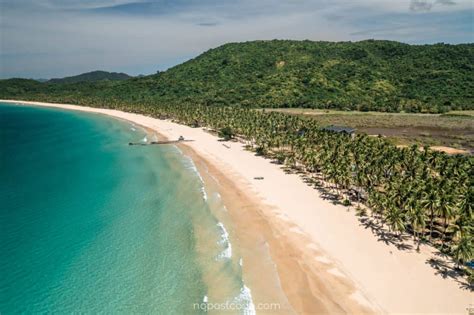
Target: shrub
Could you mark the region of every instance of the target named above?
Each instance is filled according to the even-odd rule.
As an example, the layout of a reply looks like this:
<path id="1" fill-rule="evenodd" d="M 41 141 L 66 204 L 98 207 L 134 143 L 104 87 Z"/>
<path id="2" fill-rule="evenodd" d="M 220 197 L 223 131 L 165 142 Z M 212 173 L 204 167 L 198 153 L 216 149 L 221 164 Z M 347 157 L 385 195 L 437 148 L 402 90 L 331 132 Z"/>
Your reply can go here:
<path id="1" fill-rule="evenodd" d="M 266 154 L 266 149 L 263 147 L 262 146 L 258 146 L 256 149 L 256 155 L 261 156 L 262 156 Z"/>
<path id="2" fill-rule="evenodd" d="M 219 130 L 218 135 L 219 137 L 225 139 L 223 140 L 228 141 L 232 139 L 233 139 L 234 135 L 232 128 L 228 127 L 224 127 Z"/>

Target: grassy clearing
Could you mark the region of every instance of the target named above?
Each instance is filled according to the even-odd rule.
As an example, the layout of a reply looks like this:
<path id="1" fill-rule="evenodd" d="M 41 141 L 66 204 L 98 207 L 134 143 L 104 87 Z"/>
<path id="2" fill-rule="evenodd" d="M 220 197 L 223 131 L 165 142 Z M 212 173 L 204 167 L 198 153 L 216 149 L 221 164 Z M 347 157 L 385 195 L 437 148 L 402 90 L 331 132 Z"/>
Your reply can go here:
<path id="1" fill-rule="evenodd" d="M 372 135 L 383 135 L 398 145 L 407 145 L 414 144 L 434 146 L 444 146 L 474 151 L 474 110 L 466 111 L 455 111 L 443 114 L 388 113 L 372 112 L 351 112 L 331 110 L 293 109 L 265 109 L 268 111 L 275 111 L 298 115 L 302 115 L 310 117 L 316 120 L 322 125 L 334 125 L 349 126 L 357 129 L 357 132 L 363 132 Z"/>

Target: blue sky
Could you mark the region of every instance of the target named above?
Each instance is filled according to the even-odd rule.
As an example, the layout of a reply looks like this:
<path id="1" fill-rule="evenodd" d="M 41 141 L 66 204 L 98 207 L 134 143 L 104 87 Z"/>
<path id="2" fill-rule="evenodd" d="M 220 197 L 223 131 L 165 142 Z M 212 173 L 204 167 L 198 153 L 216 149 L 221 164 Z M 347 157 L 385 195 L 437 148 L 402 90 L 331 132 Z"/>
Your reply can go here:
<path id="1" fill-rule="evenodd" d="M 61 77 L 99 69 L 126 72 L 133 75 L 153 73 L 167 68 L 227 42 L 245 41 L 261 39 L 303 39 L 340 41 L 370 39 L 386 39 L 419 44 L 440 42 L 451 43 L 474 42 L 473 0 L 468 0 L 0 0 L 0 78 L 16 77 L 37 78 Z"/>

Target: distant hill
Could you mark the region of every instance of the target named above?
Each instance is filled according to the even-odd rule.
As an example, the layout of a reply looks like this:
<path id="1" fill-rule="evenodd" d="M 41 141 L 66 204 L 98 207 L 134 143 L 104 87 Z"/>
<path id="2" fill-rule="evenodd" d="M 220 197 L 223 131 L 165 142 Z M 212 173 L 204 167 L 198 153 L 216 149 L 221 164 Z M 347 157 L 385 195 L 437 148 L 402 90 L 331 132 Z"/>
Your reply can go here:
<path id="1" fill-rule="evenodd" d="M 208 51 L 193 59 L 157 74 L 121 81 L 82 82 L 58 86 L 50 83 L 39 85 L 32 83 L 30 88 L 25 89 L 25 83 L 12 80 L 0 81 L 0 97 L 12 97 L 90 103 L 97 102 L 103 104 L 109 101 L 129 103 L 146 103 L 226 105 L 253 107 L 297 107 L 359 110 L 425 112 L 441 112 L 452 109 L 474 109 L 474 44 L 460 44 L 410 45 L 391 41 L 327 42 L 274 40 L 227 44 Z"/>
<path id="2" fill-rule="evenodd" d="M 159 74 L 129 83 L 138 86 L 149 86 L 150 94 L 169 99 L 188 99 L 201 103 L 223 105 L 242 105 L 254 107 L 304 107 L 393 111 L 406 110 L 411 111 L 434 110 L 438 107 L 458 107 L 474 109 L 474 44 L 452 45 L 441 44 L 431 45 L 411 45 L 389 41 L 333 42 L 287 41 L 274 40 L 227 44 L 207 52 L 191 60 Z"/>
<path id="3" fill-rule="evenodd" d="M 93 82 L 97 81 L 106 80 L 116 81 L 125 80 L 132 77 L 124 73 L 111 72 L 101 71 L 93 71 L 74 76 L 67 77 L 63 78 L 54 78 L 46 82 L 53 83 L 68 83 L 89 82 Z"/>

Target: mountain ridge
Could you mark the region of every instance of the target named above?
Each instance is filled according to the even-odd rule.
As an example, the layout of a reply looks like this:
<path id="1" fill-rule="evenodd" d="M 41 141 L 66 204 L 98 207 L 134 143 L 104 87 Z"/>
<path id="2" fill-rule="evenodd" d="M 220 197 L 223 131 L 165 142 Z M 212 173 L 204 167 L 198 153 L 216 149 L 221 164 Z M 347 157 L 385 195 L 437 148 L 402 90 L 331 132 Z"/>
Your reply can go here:
<path id="1" fill-rule="evenodd" d="M 60 78 L 53 78 L 45 82 L 59 84 L 69 83 L 88 82 L 92 82 L 104 80 L 109 80 L 113 81 L 117 80 L 126 80 L 132 77 L 125 73 L 111 72 L 99 70 L 95 70 L 77 75 Z"/>
<path id="2" fill-rule="evenodd" d="M 192 59 L 157 74 L 120 81 L 81 82 L 64 85 L 59 88 L 50 82 L 38 85 L 4 80 L 0 82 L 0 96 L 5 97 L 45 97 L 53 100 L 70 101 L 87 100 L 93 102 L 106 102 L 110 100 L 129 103 L 186 103 L 210 105 L 256 107 L 293 107 L 392 112 L 442 112 L 454 109 L 474 109 L 474 44 L 448 44 L 412 45 L 391 41 L 368 40 L 356 42 L 324 42 L 281 40 L 270 40 L 226 44 L 209 50 Z"/>

